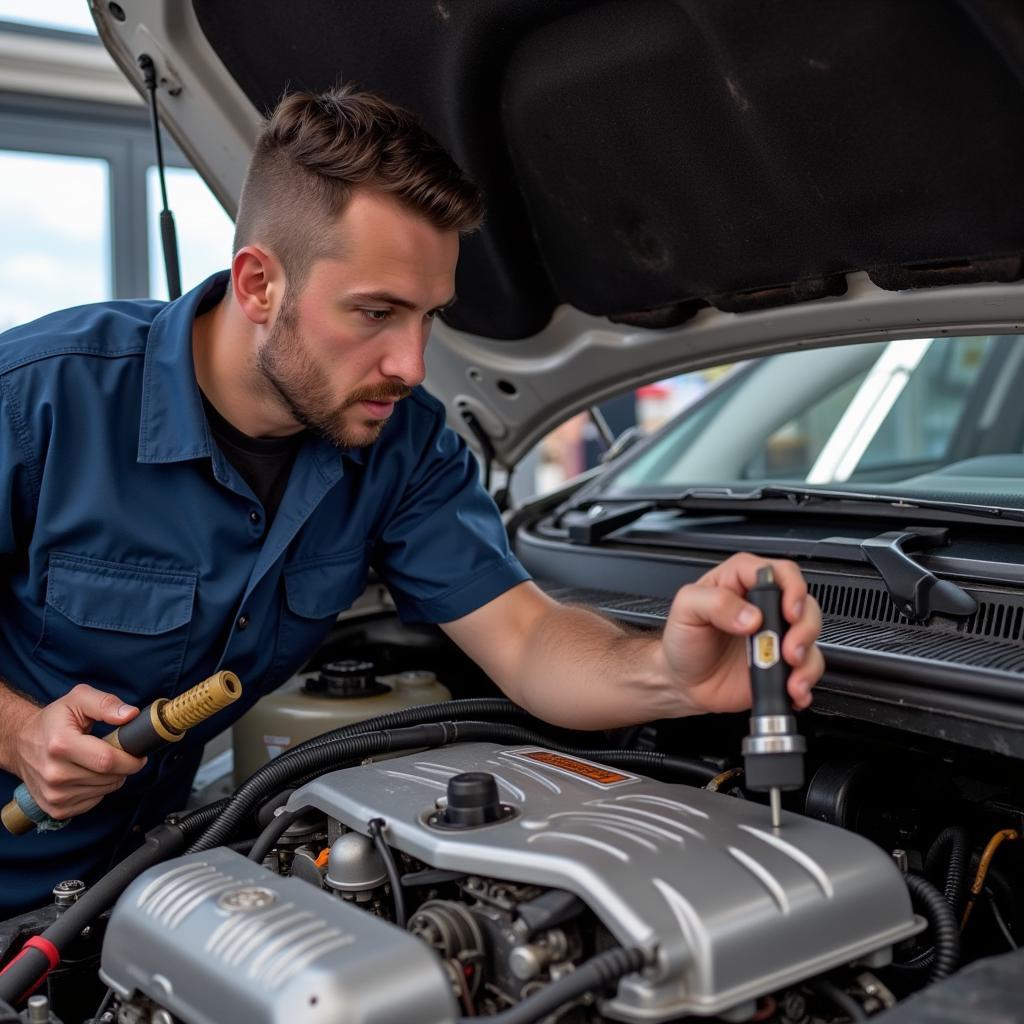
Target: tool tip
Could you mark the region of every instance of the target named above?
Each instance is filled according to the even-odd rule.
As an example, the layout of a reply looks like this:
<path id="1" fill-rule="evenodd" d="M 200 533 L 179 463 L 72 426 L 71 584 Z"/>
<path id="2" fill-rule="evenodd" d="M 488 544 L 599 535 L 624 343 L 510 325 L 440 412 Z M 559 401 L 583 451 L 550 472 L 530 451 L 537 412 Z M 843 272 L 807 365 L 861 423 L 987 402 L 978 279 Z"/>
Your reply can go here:
<path id="1" fill-rule="evenodd" d="M 775 581 L 774 572 L 771 566 L 763 566 L 757 570 L 756 577 L 757 584 L 773 584 Z"/>
<path id="2" fill-rule="evenodd" d="M 781 825 L 781 790 L 773 786 L 770 791 L 771 820 L 773 829 L 778 829 Z"/>

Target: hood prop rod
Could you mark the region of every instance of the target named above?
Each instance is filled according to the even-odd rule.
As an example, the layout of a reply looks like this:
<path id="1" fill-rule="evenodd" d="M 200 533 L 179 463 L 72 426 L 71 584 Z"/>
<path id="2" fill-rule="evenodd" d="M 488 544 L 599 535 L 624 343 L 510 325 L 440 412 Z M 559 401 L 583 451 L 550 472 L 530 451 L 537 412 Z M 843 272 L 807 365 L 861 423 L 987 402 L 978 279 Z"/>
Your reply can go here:
<path id="1" fill-rule="evenodd" d="M 169 208 L 165 177 L 165 168 L 156 96 L 157 82 L 155 63 L 149 54 L 142 54 L 137 58 L 137 63 L 143 75 L 144 84 L 149 96 L 149 104 L 154 135 L 157 165 L 162 204 L 159 218 L 162 247 L 169 297 L 172 301 L 181 296 L 181 281 L 175 223 L 173 215 Z"/>

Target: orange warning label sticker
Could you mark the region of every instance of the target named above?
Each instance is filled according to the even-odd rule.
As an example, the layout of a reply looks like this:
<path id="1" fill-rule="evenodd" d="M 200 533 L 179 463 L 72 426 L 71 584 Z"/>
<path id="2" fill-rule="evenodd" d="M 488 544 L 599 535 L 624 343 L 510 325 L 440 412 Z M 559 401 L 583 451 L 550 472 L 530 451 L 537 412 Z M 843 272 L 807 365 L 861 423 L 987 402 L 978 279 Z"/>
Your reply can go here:
<path id="1" fill-rule="evenodd" d="M 579 777 L 593 784 L 604 787 L 618 785 L 626 782 L 637 781 L 637 777 L 614 770 L 605 766 L 548 750 L 539 749 L 524 749 L 507 752 L 513 756 L 534 762 L 563 773 Z"/>

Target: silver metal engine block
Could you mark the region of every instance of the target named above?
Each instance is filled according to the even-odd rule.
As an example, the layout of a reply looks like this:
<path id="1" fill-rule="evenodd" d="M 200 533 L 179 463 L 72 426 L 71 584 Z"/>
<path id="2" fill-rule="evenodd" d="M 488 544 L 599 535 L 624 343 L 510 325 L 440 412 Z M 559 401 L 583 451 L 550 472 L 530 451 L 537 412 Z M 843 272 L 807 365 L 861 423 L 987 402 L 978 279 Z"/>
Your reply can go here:
<path id="1" fill-rule="evenodd" d="M 478 878 L 569 892 L 579 899 L 618 943 L 645 951 L 650 966 L 620 980 L 616 994 L 599 1005 L 603 1017 L 629 1022 L 666 1022 L 690 1014 L 741 1019 L 752 1014 L 758 998 L 851 962 L 880 966 L 890 960 L 892 945 L 922 930 L 900 872 L 884 851 L 855 834 L 794 814 L 784 814 L 781 828 L 773 832 L 766 807 L 693 787 L 669 784 L 542 749 L 468 744 L 376 762 L 324 775 L 293 793 L 288 807 L 312 806 L 334 821 L 330 831 L 366 835 L 370 819 L 385 819 L 387 843 L 428 866 Z M 225 1024 L 230 1021 L 369 1024 L 452 1024 L 458 1016 L 450 975 L 427 943 L 347 900 L 299 877 L 282 877 L 225 848 L 160 864 L 135 881 L 115 907 L 104 941 L 101 977 L 124 999 L 145 997 L 187 1024 Z M 449 779 L 467 771 L 493 775 L 507 817 L 462 830 L 436 827 Z"/>

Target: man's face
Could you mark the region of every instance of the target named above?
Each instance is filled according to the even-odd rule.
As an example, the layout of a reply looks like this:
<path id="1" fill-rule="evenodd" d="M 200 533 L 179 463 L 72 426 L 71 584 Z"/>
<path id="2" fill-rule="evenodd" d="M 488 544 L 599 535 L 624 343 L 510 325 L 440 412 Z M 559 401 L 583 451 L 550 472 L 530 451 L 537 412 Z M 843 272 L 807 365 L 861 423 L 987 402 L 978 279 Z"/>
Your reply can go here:
<path id="1" fill-rule="evenodd" d="M 257 353 L 257 366 L 267 390 L 286 407 L 296 421 L 344 448 L 362 447 L 376 441 L 395 404 L 424 379 L 424 351 L 434 315 L 454 299 L 454 277 L 458 251 L 458 232 L 441 231 L 398 205 L 393 199 L 368 192 L 356 192 L 337 223 L 340 257 L 315 261 L 298 296 L 287 289 L 270 332 Z"/>

